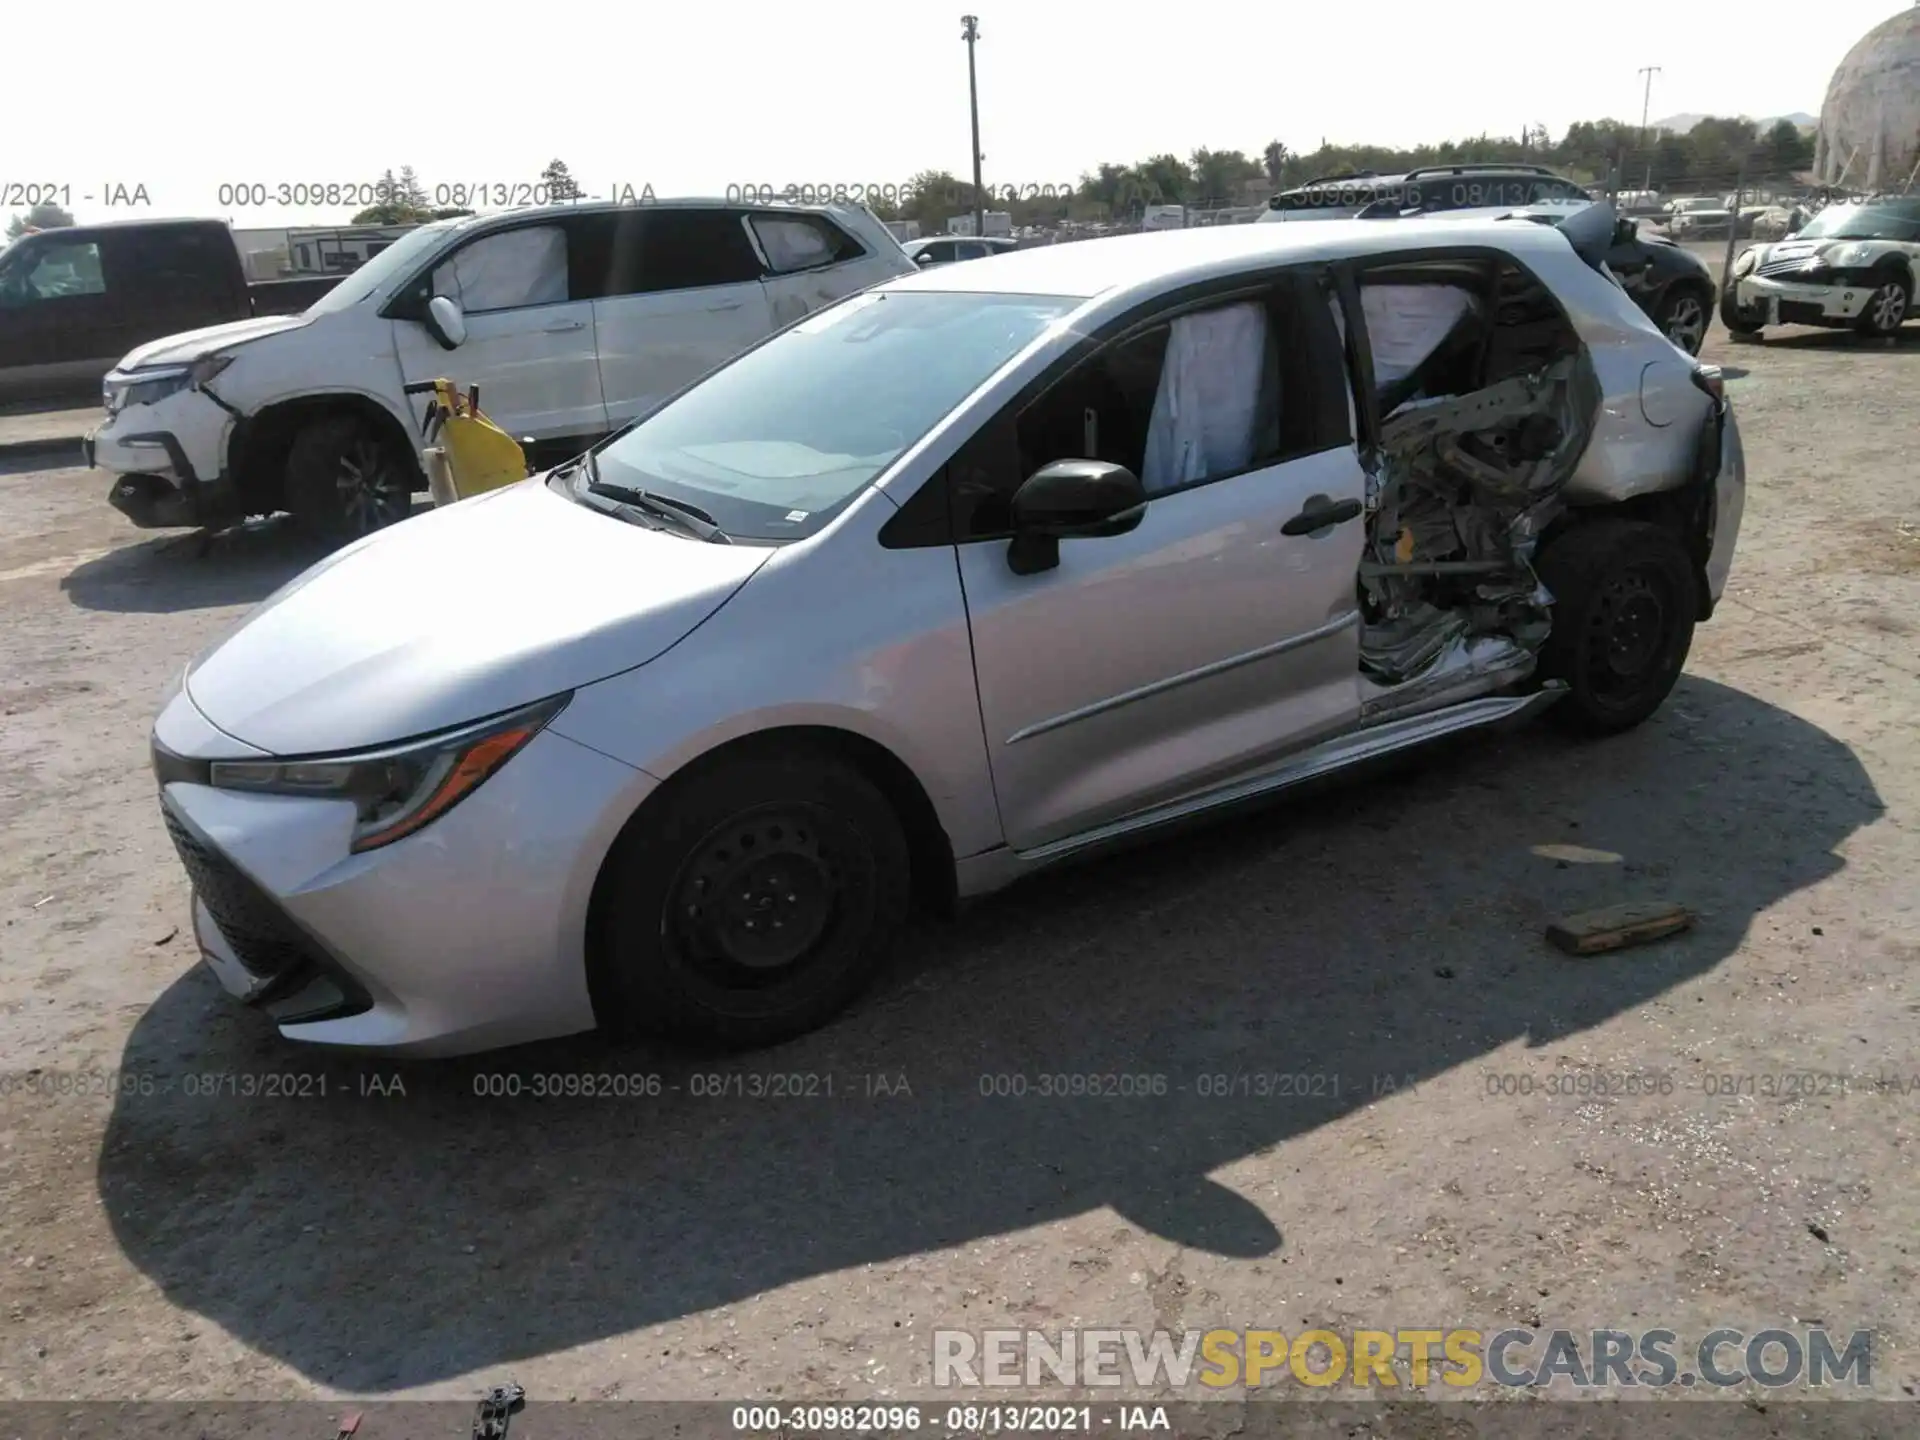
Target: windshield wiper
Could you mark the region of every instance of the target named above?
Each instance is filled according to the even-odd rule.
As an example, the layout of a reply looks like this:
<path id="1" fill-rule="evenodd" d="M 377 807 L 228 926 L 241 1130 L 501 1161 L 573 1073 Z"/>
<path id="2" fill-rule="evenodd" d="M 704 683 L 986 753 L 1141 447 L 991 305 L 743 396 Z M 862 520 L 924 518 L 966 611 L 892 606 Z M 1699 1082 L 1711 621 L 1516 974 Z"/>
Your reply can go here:
<path id="1" fill-rule="evenodd" d="M 731 539 L 717 524 L 711 515 L 696 506 L 639 488 L 601 481 L 598 477 L 597 467 L 590 454 L 586 457 L 589 479 L 585 488 L 590 493 L 631 506 L 655 517 L 676 523 L 703 540 L 715 543 L 731 543 Z"/>

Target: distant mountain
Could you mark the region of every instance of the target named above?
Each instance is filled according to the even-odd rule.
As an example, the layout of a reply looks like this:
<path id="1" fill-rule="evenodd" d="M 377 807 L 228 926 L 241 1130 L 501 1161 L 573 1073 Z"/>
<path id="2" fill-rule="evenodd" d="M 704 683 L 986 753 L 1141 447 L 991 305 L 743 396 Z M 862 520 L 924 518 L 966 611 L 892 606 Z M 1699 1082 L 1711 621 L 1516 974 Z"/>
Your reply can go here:
<path id="1" fill-rule="evenodd" d="M 1651 122 L 1651 128 L 1685 135 L 1708 116 L 1697 113 L 1684 113 Z M 1805 112 L 1794 112 L 1781 116 L 1769 116 L 1756 121 L 1757 127 L 1763 132 L 1782 119 L 1790 121 L 1803 131 L 1811 131 L 1818 125 L 1817 117 Z"/>

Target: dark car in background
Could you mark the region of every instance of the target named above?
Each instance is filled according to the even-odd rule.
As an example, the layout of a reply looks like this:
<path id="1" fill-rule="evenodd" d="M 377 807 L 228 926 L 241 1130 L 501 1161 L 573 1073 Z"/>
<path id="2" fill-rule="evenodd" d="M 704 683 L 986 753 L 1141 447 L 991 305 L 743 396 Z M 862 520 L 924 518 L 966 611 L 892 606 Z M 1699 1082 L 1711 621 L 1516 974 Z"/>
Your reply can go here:
<path id="1" fill-rule="evenodd" d="M 1606 263 L 1638 305 L 1677 346 L 1691 355 L 1699 354 L 1716 304 L 1718 289 L 1712 270 L 1705 261 L 1668 238 L 1645 233 L 1634 219 L 1621 217 Z"/>
<path id="2" fill-rule="evenodd" d="M 1321 177 L 1271 197 L 1261 222 L 1276 222 L 1353 217 L 1377 205 L 1396 211 L 1431 214 L 1449 211 L 1517 207 L 1595 199 L 1586 188 L 1544 167 L 1511 163 L 1474 163 L 1420 168 L 1395 175 L 1365 171 Z"/>
<path id="3" fill-rule="evenodd" d="M 1579 184 L 1542 167 L 1513 164 L 1476 164 L 1418 169 L 1396 175 L 1352 175 L 1327 177 L 1272 197 L 1262 221 L 1344 218 L 1386 219 L 1404 215 L 1456 214 L 1462 217 L 1510 212 L 1547 223 L 1595 203 L 1598 197 Z M 1692 356 L 1700 352 L 1717 298 L 1717 285 L 1706 263 L 1667 238 L 1642 233 L 1634 219 L 1620 217 L 1604 260 L 1634 301 L 1675 344 Z"/>
<path id="4" fill-rule="evenodd" d="M 0 399 L 39 399 L 98 392 L 99 382 L 122 356 L 153 340 L 248 318 L 299 313 L 339 283 L 339 275 L 250 283 L 230 228 L 223 221 L 192 219 L 122 222 L 31 231 L 0 252 Z"/>

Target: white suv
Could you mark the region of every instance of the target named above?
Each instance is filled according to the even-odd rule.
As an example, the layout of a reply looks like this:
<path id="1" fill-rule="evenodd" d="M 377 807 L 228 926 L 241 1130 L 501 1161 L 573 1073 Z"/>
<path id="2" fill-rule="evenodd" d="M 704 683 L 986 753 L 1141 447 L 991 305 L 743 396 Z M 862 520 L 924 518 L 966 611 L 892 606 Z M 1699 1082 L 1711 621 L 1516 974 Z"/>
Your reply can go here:
<path id="1" fill-rule="evenodd" d="M 105 422 L 85 443 L 89 463 L 118 474 L 109 501 L 140 527 L 216 526 L 284 509 L 330 532 L 358 535 L 405 517 L 424 482 L 419 456 L 421 414 L 405 388 L 442 376 L 478 389 L 482 409 L 527 446 L 535 465 L 567 459 L 769 335 L 828 303 L 916 267 L 878 219 L 859 207 L 664 201 L 638 206 L 553 206 L 434 223 L 408 233 L 300 315 L 255 319 L 161 339 L 128 354 L 104 380 Z"/>

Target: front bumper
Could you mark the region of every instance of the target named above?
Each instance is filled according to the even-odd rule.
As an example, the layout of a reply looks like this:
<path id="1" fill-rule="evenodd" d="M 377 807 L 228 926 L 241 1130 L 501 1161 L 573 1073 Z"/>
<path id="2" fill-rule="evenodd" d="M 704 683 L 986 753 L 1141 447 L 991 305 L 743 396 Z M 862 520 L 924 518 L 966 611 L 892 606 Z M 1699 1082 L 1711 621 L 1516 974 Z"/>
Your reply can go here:
<path id="1" fill-rule="evenodd" d="M 599 866 L 624 823 L 655 783 L 648 775 L 545 730 L 483 785 L 423 831 L 377 851 L 349 853 L 353 808 L 346 802 L 223 791 L 201 782 L 195 759 L 157 758 L 166 823 L 194 886 L 194 922 L 203 960 L 228 994 L 267 1013 L 287 1038 L 346 1048 L 418 1055 L 461 1054 L 581 1032 L 595 1026 L 585 969 L 586 916 Z M 180 736 L 201 737 L 206 758 L 233 754 L 233 742 L 216 735 L 183 694 L 172 700 L 155 729 L 158 745 Z"/>
<path id="2" fill-rule="evenodd" d="M 1874 290 L 1871 286 L 1852 283 L 1813 283 L 1787 281 L 1750 275 L 1735 281 L 1733 299 L 1739 312 L 1757 324 L 1773 325 L 1792 324 L 1834 327 L 1849 325 L 1859 318 Z"/>
<path id="3" fill-rule="evenodd" d="M 224 462 L 234 418 L 198 391 L 185 391 L 151 404 L 129 406 L 111 416 L 82 442 L 84 463 L 119 475 L 108 501 L 141 528 L 166 528 L 212 524 L 230 518 L 236 499 Z"/>

